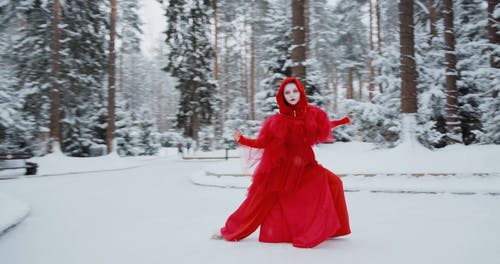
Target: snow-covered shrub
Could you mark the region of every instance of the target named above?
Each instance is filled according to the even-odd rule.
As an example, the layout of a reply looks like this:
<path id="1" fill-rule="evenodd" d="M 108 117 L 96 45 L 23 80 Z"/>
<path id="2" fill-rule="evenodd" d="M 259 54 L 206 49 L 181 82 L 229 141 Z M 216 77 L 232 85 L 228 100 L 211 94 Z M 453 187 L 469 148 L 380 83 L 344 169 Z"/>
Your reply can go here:
<path id="1" fill-rule="evenodd" d="M 359 102 L 351 100 L 347 100 L 345 103 L 346 110 L 350 113 L 349 115 L 353 122 L 352 126 L 346 126 L 349 135 L 353 136 L 357 139 L 366 142 L 372 142 L 382 146 L 393 146 L 399 138 L 400 126 L 399 113 L 380 105 L 367 102 Z M 342 140 L 342 138 L 338 138 L 337 134 L 337 140 Z"/>

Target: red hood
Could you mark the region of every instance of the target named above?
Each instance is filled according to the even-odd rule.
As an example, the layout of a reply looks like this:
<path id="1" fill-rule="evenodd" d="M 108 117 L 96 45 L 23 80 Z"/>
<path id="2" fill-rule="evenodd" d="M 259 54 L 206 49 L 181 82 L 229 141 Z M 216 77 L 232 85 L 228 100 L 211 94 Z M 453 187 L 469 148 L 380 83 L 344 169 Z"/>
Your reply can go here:
<path id="1" fill-rule="evenodd" d="M 294 117 L 303 117 L 307 110 L 308 103 L 305 91 L 302 85 L 299 80 L 293 77 L 290 77 L 283 80 L 276 95 L 276 99 L 279 107 L 280 113 Z M 287 103 L 284 97 L 284 88 L 287 83 L 295 83 L 300 93 L 300 98 L 297 104 L 293 106 Z"/>

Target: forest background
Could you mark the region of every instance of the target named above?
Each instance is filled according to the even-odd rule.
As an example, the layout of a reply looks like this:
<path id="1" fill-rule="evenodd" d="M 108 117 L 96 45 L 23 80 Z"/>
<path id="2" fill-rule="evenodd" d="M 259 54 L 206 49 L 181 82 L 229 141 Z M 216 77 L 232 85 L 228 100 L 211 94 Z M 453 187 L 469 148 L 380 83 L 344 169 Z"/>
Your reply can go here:
<path id="1" fill-rule="evenodd" d="M 67 155 L 83 157 L 114 151 L 123 156 L 152 155 L 160 148 L 191 142 L 203 150 L 234 147 L 231 135 L 236 128 L 255 136 L 263 119 L 276 112 L 274 97 L 281 80 L 287 76 L 296 76 L 305 84 L 309 101 L 327 111 L 332 119 L 350 115 L 354 125 L 334 130 L 336 140 L 373 142 L 382 147 L 392 147 L 402 142 L 406 130 L 427 148 L 438 148 L 453 144 L 500 144 L 500 69 L 500 3 L 495 0 L 357 0 L 319 1 L 303 0 L 233 0 L 176 0 L 155 2 L 163 11 L 166 28 L 156 43 L 149 43 L 150 50 L 145 51 L 140 8 L 142 1 L 126 0 L 0 0 L 0 151 L 28 151 L 36 155 L 43 155 L 58 147 Z"/>

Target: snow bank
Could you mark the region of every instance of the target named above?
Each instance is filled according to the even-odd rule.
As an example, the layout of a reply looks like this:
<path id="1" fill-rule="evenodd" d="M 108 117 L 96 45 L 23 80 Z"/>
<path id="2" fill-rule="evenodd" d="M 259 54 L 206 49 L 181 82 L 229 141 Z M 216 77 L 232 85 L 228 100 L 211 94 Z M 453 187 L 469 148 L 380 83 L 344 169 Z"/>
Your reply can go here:
<path id="1" fill-rule="evenodd" d="M 152 160 L 164 157 L 172 156 L 174 152 L 170 149 L 162 149 L 157 156 L 122 157 L 118 156 L 115 152 L 108 155 L 96 157 L 87 157 L 83 158 L 75 157 L 68 157 L 61 153 L 55 153 L 40 157 L 36 157 L 29 160 L 39 164 L 38 171 L 36 176 L 46 176 L 61 175 L 96 172 L 119 170 L 133 168 L 145 165 Z"/>
<path id="2" fill-rule="evenodd" d="M 319 145 L 315 150 L 317 156 L 318 162 L 340 174 L 369 173 L 455 173 L 500 173 L 500 163 L 497 161 L 500 156 L 500 145 L 474 145 L 470 146 L 456 145 L 452 145 L 441 149 L 431 150 L 424 148 L 409 148 L 375 149 L 374 145 L 368 143 L 356 142 L 342 143 L 344 142 L 339 142 L 329 145 Z"/>

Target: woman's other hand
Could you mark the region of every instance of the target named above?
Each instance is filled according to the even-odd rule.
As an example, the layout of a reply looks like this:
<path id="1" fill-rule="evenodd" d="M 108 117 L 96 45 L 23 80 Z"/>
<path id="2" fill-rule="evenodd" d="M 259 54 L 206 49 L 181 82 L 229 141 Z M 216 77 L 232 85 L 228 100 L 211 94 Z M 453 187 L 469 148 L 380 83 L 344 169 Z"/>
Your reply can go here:
<path id="1" fill-rule="evenodd" d="M 240 130 L 236 130 L 233 135 L 234 140 L 237 142 L 239 142 L 240 139 L 242 135 L 242 132 Z"/>

